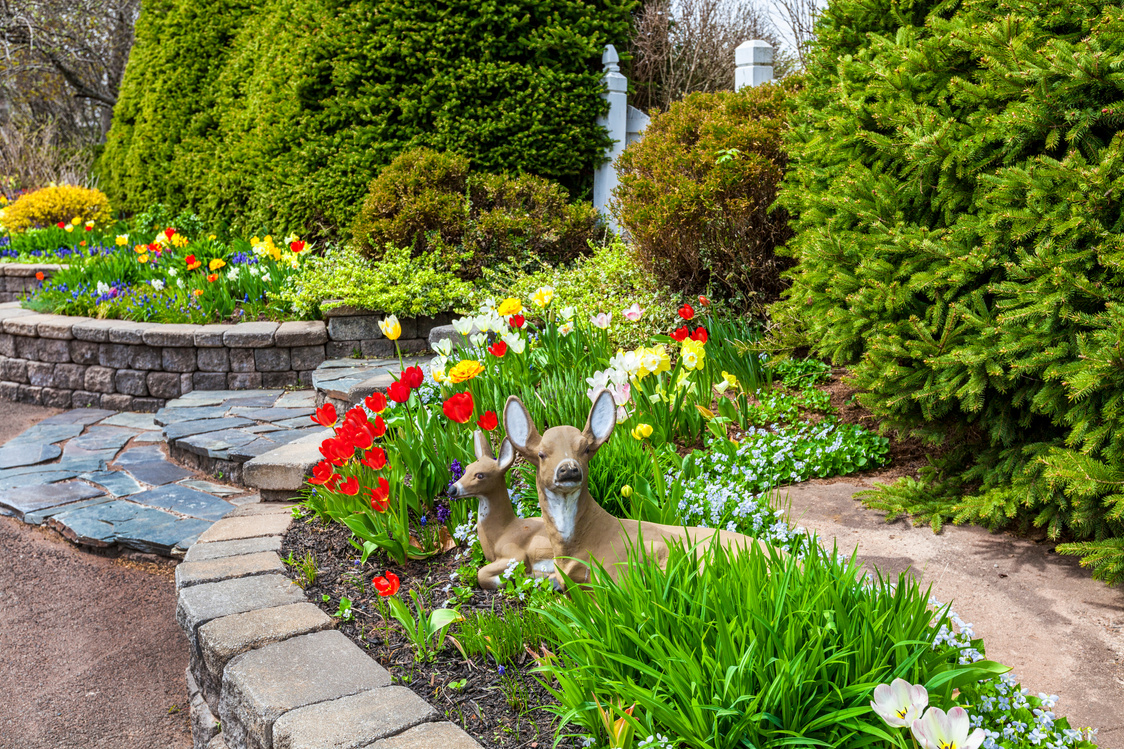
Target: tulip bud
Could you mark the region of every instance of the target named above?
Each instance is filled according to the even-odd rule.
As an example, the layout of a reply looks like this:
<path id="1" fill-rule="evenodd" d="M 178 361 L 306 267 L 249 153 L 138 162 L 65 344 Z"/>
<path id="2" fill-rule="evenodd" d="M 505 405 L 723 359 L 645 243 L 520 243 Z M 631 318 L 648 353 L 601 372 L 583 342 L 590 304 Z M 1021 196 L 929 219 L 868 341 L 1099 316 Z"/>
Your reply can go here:
<path id="1" fill-rule="evenodd" d="M 632 486 L 626 485 L 622 486 L 621 490 L 621 495 L 626 498 L 632 497 L 633 491 Z"/>

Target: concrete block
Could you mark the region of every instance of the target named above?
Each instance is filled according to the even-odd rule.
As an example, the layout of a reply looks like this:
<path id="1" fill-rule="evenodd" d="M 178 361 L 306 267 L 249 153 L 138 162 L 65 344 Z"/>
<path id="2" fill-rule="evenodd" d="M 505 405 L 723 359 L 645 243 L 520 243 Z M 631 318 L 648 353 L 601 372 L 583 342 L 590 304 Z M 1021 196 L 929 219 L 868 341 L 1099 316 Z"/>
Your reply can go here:
<path id="1" fill-rule="evenodd" d="M 383 338 L 381 331 L 378 324 L 382 317 L 370 315 L 357 315 L 353 316 L 337 316 L 329 318 L 327 329 L 329 337 L 332 341 L 348 341 Z"/>
<path id="2" fill-rule="evenodd" d="M 311 438 L 302 438 L 257 457 L 243 464 L 243 483 L 252 488 L 277 491 L 282 490 L 296 492 L 300 490 L 304 483 L 305 477 L 310 474 L 312 467 L 323 458 L 318 449 L 325 436 L 318 436 Z"/>
<path id="3" fill-rule="evenodd" d="M 198 655 L 197 638 L 198 629 L 209 621 L 223 617 L 255 610 L 305 602 L 303 591 L 286 577 L 279 575 L 260 575 L 197 585 L 179 591 L 176 615 L 177 622 L 187 636 L 191 646 L 191 652 Z"/>
<path id="4" fill-rule="evenodd" d="M 40 339 L 36 337 L 22 336 L 17 335 L 13 336 L 16 354 L 18 358 L 29 360 L 38 360 L 39 356 L 39 351 L 38 344 Z"/>
<path id="5" fill-rule="evenodd" d="M 255 370 L 259 372 L 282 372 L 290 370 L 291 366 L 290 350 L 286 348 L 271 347 L 254 349 Z"/>
<path id="6" fill-rule="evenodd" d="M 142 337 L 145 344 L 156 347 L 195 347 L 196 334 L 204 326 L 188 324 L 161 324 L 153 327 L 143 332 Z"/>
<path id="7" fill-rule="evenodd" d="M 146 380 L 147 372 L 125 369 L 117 370 L 114 382 L 117 392 L 129 395 L 144 397 L 149 395 Z"/>
<path id="8" fill-rule="evenodd" d="M 314 703 L 330 700 L 389 685 L 390 675 L 345 636 L 334 630 L 303 635 L 240 655 L 228 663 L 224 672 L 219 707 L 219 714 L 229 745 L 273 747 L 272 730 L 275 721 L 288 711 Z"/>
<path id="9" fill-rule="evenodd" d="M 121 411 L 129 411 L 133 410 L 134 396 L 117 393 L 109 393 L 103 395 L 101 399 L 101 407 L 112 410 Z"/>
<path id="10" fill-rule="evenodd" d="M 92 366 L 87 368 L 84 378 L 84 390 L 102 393 L 110 393 L 114 392 L 114 382 L 115 370 L 104 366 Z"/>
<path id="11" fill-rule="evenodd" d="M 69 349 L 69 344 L 68 340 L 40 338 L 37 346 L 38 358 L 43 361 L 64 363 L 65 362 L 70 362 Z"/>
<path id="12" fill-rule="evenodd" d="M 294 371 L 281 371 L 279 372 L 265 372 L 261 373 L 262 381 L 262 387 L 269 389 L 292 387 L 296 386 L 298 382 L 298 373 Z"/>
<path id="13" fill-rule="evenodd" d="M 188 550 L 184 558 L 184 562 L 206 561 L 220 558 L 250 554 L 269 551 L 278 552 L 281 546 L 281 536 L 265 536 L 259 537 L 208 543 L 195 543 Z M 225 517 L 230 518 L 235 513 L 230 513 Z M 286 507 L 285 512 L 291 512 Z"/>
<path id="14" fill-rule="evenodd" d="M 197 366 L 200 371 L 207 372 L 225 373 L 230 371 L 230 358 L 228 348 L 201 348 L 196 350 Z"/>
<path id="15" fill-rule="evenodd" d="M 262 574 L 284 574 L 286 570 L 277 554 L 269 551 L 203 561 L 183 562 L 175 568 L 175 583 L 178 590 L 195 585 Z"/>
<path id="16" fill-rule="evenodd" d="M 481 745 L 474 739 L 460 728 L 448 722 L 426 723 L 410 729 L 402 734 L 375 742 L 365 749 L 436 749 L 481 749 Z"/>
<path id="17" fill-rule="evenodd" d="M 109 331 L 118 321 L 113 320 L 95 319 L 89 319 L 74 324 L 71 328 L 72 335 L 78 340 L 97 343 L 104 343 L 109 342 Z"/>
<path id="18" fill-rule="evenodd" d="M 162 349 L 162 366 L 164 370 L 168 372 L 188 373 L 196 371 L 196 348 L 167 347 Z"/>
<path id="19" fill-rule="evenodd" d="M 131 321 L 126 321 L 116 320 L 109 330 L 109 342 L 113 343 L 138 345 L 143 343 L 143 335 L 145 331 L 157 324 Z"/>
<path id="20" fill-rule="evenodd" d="M 378 740 L 395 735 L 415 726 L 435 720 L 438 716 L 436 710 L 411 690 L 402 686 L 389 686 L 291 710 L 276 720 L 273 727 L 273 749 L 357 749 Z M 430 748 L 444 745 L 429 743 Z"/>
<path id="21" fill-rule="evenodd" d="M 234 328 L 234 325 L 226 324 L 212 324 L 200 326 L 196 331 L 195 336 L 195 346 L 200 347 L 224 347 L 223 338 L 226 332 Z"/>
<path id="22" fill-rule="evenodd" d="M 150 394 L 154 397 L 165 399 L 177 398 L 181 395 L 180 380 L 179 374 L 170 372 L 149 372 L 147 375 L 147 383 Z"/>
<path id="23" fill-rule="evenodd" d="M 255 366 L 255 358 L 251 349 L 229 349 L 230 371 L 237 373 L 251 373 L 256 371 Z"/>
<path id="24" fill-rule="evenodd" d="M 292 519 L 290 514 L 271 514 L 251 516 L 227 517 L 217 522 L 200 536 L 197 543 L 207 543 L 267 536 L 281 535 L 286 531 Z"/>
<path id="25" fill-rule="evenodd" d="M 42 338 L 68 340 L 73 339 L 72 327 L 77 323 L 91 319 L 83 317 L 73 317 L 61 315 L 47 315 L 40 318 L 36 326 L 37 335 Z"/>
<path id="26" fill-rule="evenodd" d="M 226 388 L 227 382 L 227 374 L 223 372 L 204 372 L 200 371 L 192 374 L 194 390 L 221 390 Z M 220 349 L 196 349 L 200 354 L 209 351 L 215 351 Z"/>
<path id="27" fill-rule="evenodd" d="M 72 400 L 72 391 L 68 389 L 62 389 L 50 388 L 44 387 L 41 392 L 41 401 L 43 406 L 57 408 L 70 408 Z"/>
<path id="28" fill-rule="evenodd" d="M 258 389 L 262 387 L 262 375 L 255 372 L 253 373 L 231 373 L 227 375 L 227 388 L 234 390 L 247 390 Z"/>
<path id="29" fill-rule="evenodd" d="M 159 348 L 145 345 L 130 346 L 130 362 L 129 367 L 133 369 L 151 371 L 159 371 L 163 369 L 161 349 Z"/>
<path id="30" fill-rule="evenodd" d="M 3 331 L 8 334 L 33 338 L 37 337 L 36 328 L 38 321 L 47 316 L 39 314 L 32 314 L 24 316 L 4 319 L 2 323 Z"/>
<path id="31" fill-rule="evenodd" d="M 123 369 L 132 368 L 131 353 L 132 355 L 132 346 L 125 344 L 104 343 L 99 345 L 98 365 L 114 369 Z"/>
<path id="32" fill-rule="evenodd" d="M 77 390 L 72 393 L 71 404 L 73 408 L 100 408 L 101 397 L 101 393 Z"/>
<path id="33" fill-rule="evenodd" d="M 97 364 L 99 360 L 99 343 L 76 339 L 69 341 L 70 358 L 74 363 L 86 365 L 91 364 Z"/>
<path id="34" fill-rule="evenodd" d="M 289 321 L 281 324 L 275 333 L 274 339 L 275 345 L 285 347 L 308 346 L 322 345 L 328 341 L 328 335 L 326 325 L 321 321 Z"/>
<path id="35" fill-rule="evenodd" d="M 292 347 L 291 352 L 291 365 L 293 370 L 313 370 L 325 361 L 325 346 L 321 343 L 320 345 Z"/>
<path id="36" fill-rule="evenodd" d="M 352 358 L 357 352 L 361 355 L 361 349 L 362 343 L 358 340 L 350 341 L 330 341 L 325 345 L 327 359 L 345 359 Z"/>
<path id="37" fill-rule="evenodd" d="M 14 336 L 7 334 L 0 333 L 0 356 L 11 357 L 15 357 L 15 347 Z"/>
<path id="38" fill-rule="evenodd" d="M 224 333 L 223 340 L 224 345 L 231 348 L 260 348 L 272 346 L 274 342 L 274 335 L 279 326 L 276 322 L 248 322 L 235 325 Z"/>
<path id="39" fill-rule="evenodd" d="M 50 387 L 54 385 L 54 375 L 55 365 L 51 363 L 34 361 L 27 364 L 27 372 L 29 381 L 31 385 L 39 387 Z"/>
<path id="40" fill-rule="evenodd" d="M 56 387 L 71 390 L 80 390 L 84 388 L 84 375 L 87 367 L 77 364 L 61 363 L 54 366 L 54 381 Z"/>

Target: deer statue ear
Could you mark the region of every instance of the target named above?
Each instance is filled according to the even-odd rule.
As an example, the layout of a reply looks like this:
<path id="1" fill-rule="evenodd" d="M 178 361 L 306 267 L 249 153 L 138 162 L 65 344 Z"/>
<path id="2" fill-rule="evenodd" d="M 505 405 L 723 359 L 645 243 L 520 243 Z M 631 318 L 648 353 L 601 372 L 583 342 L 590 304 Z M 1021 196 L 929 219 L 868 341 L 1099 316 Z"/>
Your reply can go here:
<path id="1" fill-rule="evenodd" d="M 494 454 L 490 442 L 484 432 L 477 429 L 474 433 L 474 449 L 476 460 L 482 460 L 486 458 L 494 459 Z"/>
<path id="2" fill-rule="evenodd" d="M 505 438 L 501 444 L 499 455 L 497 462 L 501 471 L 508 471 L 514 460 L 514 450 L 512 444 L 509 439 Z"/>
<path id="3" fill-rule="evenodd" d="M 515 450 L 525 457 L 535 460 L 540 437 L 525 406 L 517 396 L 509 396 L 504 408 L 504 426 L 508 439 Z"/>
<path id="4" fill-rule="evenodd" d="M 584 434 L 592 449 L 596 450 L 608 440 L 616 426 L 616 404 L 610 391 L 603 389 L 595 397 L 587 421 Z"/>

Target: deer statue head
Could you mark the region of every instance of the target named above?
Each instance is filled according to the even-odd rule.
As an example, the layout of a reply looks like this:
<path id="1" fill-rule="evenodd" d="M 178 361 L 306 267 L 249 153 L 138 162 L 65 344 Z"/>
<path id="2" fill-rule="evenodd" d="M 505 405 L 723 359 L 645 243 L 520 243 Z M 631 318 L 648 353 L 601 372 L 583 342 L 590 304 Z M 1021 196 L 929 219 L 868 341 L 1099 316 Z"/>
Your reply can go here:
<path id="1" fill-rule="evenodd" d="M 607 515 L 594 501 L 588 492 L 588 465 L 595 452 L 610 438 L 616 423 L 616 406 L 609 391 L 603 390 L 596 395 L 583 430 L 567 425 L 554 426 L 540 436 L 524 403 L 514 396 L 509 397 L 504 407 L 504 424 L 508 437 L 515 450 L 536 468 L 536 480 L 544 522 L 556 533 L 558 542 L 564 547 L 575 541 L 575 535 L 596 510 Z"/>
<path id="2" fill-rule="evenodd" d="M 474 449 L 476 460 L 465 468 L 462 477 L 449 488 L 449 496 L 459 498 L 476 496 L 480 498 L 479 520 L 483 521 L 493 510 L 502 508 L 492 508 L 489 499 L 502 496 L 506 501 L 505 503 L 510 510 L 505 475 L 515 459 L 511 442 L 507 439 L 503 440 L 500 449 L 500 458 L 496 458 L 486 434 L 477 429 L 474 434 Z"/>

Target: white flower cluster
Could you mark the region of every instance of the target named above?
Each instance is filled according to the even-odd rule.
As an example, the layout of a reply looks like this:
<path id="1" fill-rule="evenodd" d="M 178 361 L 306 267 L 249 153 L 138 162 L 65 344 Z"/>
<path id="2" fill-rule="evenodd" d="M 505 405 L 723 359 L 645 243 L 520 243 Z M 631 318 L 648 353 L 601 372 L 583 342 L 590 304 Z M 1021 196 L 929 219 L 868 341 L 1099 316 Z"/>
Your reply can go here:
<path id="1" fill-rule="evenodd" d="M 462 544 L 476 534 L 477 526 L 476 522 L 474 518 L 475 513 L 470 511 L 468 515 L 467 522 L 456 527 L 453 531 L 452 535 L 454 539 L 458 544 Z"/>

